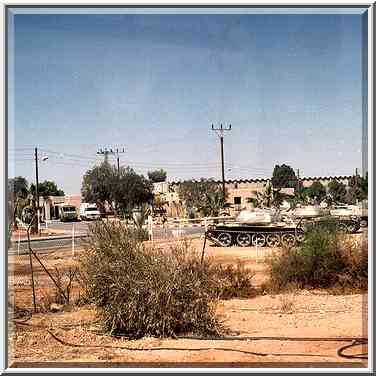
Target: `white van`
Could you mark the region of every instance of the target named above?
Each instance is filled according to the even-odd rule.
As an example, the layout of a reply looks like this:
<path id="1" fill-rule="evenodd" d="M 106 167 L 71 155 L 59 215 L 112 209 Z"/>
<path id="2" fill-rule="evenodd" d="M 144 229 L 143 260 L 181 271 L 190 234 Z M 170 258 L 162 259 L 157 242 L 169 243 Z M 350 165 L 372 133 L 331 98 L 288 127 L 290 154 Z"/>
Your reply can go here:
<path id="1" fill-rule="evenodd" d="M 101 215 L 98 209 L 96 204 L 84 203 L 82 203 L 80 207 L 80 216 L 81 220 L 97 220 L 101 218 Z"/>

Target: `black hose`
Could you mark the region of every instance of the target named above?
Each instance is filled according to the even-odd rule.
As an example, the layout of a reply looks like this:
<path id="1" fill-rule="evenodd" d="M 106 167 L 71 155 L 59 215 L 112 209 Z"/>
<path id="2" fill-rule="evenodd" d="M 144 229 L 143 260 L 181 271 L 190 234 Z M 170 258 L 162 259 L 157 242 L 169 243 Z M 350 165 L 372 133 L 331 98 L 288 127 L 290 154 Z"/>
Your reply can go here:
<path id="1" fill-rule="evenodd" d="M 368 353 L 364 353 L 351 355 L 344 354 L 343 351 L 352 347 L 361 345 L 368 344 L 368 340 L 364 339 L 354 339 L 354 340 L 351 344 L 343 346 L 337 350 L 337 355 L 344 358 L 351 359 L 368 359 Z"/>
<path id="2" fill-rule="evenodd" d="M 249 336 L 223 336 L 219 337 L 213 336 L 208 337 L 192 336 L 177 336 L 178 339 L 206 340 L 225 340 L 223 341 L 232 340 L 241 340 L 239 341 L 249 340 L 254 341 L 258 340 L 293 341 L 306 341 L 311 342 L 315 341 L 324 342 L 337 342 L 360 341 L 368 341 L 368 339 L 363 337 L 288 337 L 272 336 L 268 337 L 264 336 L 253 337 Z"/>

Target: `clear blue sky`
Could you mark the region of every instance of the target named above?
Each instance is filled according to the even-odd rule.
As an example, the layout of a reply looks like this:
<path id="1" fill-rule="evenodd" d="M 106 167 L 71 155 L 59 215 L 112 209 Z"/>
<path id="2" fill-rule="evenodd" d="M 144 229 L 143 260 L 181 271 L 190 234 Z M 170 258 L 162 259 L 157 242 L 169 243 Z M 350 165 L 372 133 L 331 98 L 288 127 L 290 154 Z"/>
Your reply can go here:
<path id="1" fill-rule="evenodd" d="M 141 173 L 160 167 L 167 170 L 169 180 L 208 177 L 220 178 L 219 138 L 210 129 L 212 123 L 232 124 L 232 130 L 225 135 L 226 179 L 270 177 L 275 164 L 288 163 L 304 176 L 352 174 L 356 168 L 362 168 L 362 19 L 360 15 L 298 15 L 228 14 L 218 15 L 188 14 L 172 15 L 144 14 L 92 15 L 16 14 L 14 18 L 14 33 L 10 31 L 10 71 L 9 158 L 9 176 L 21 175 L 34 182 L 33 147 L 38 146 L 49 159 L 40 163 L 40 180 L 54 180 L 68 194 L 79 194 L 83 172 L 103 159 L 96 155 L 98 148 L 126 148 L 126 153 L 120 156 L 122 165 L 129 165 Z"/>

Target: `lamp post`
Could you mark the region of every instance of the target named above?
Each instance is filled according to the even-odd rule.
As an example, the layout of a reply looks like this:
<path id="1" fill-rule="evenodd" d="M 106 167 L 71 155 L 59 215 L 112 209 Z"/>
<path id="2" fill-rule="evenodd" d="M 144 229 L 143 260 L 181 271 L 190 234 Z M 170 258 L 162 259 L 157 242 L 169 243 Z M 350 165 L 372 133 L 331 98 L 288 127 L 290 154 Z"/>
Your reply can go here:
<path id="1" fill-rule="evenodd" d="M 37 216 L 37 220 L 38 234 L 40 234 L 40 215 L 39 196 L 39 187 L 38 189 L 39 184 L 38 157 L 38 150 L 36 146 L 35 151 L 35 164 L 36 184 L 36 200 Z M 45 162 L 48 158 L 48 156 L 43 156 L 41 160 Z"/>

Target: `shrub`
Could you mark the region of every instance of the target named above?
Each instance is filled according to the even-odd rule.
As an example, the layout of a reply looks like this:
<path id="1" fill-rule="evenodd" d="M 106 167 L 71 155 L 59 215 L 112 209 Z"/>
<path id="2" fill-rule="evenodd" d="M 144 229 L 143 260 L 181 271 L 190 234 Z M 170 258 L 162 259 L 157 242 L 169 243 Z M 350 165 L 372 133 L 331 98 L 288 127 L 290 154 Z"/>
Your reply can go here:
<path id="1" fill-rule="evenodd" d="M 173 336 L 183 332 L 191 332 L 202 335 L 218 335 L 223 330 L 223 326 L 215 312 L 218 295 L 218 279 L 216 269 L 208 258 L 201 265 L 199 255 L 192 252 L 186 242 L 166 250 L 146 247 L 130 232 L 121 224 L 99 222 L 89 228 L 89 236 L 81 262 L 87 295 L 96 306 L 105 330 L 113 334 L 122 334 L 136 339 L 146 335 L 162 336 Z"/>
<path id="2" fill-rule="evenodd" d="M 256 291 L 252 285 L 251 280 L 253 276 L 252 272 L 246 269 L 242 263 L 238 262 L 235 267 L 231 264 L 227 265 L 228 266 L 217 265 L 213 268 L 213 272 L 217 281 L 217 285 L 216 292 L 218 297 L 222 299 L 239 298 L 245 298 L 254 295 Z"/>
<path id="3" fill-rule="evenodd" d="M 367 288 L 368 262 L 367 246 L 363 243 L 360 245 L 354 241 L 354 237 L 338 233 L 333 227 L 331 222 L 317 226 L 312 226 L 307 233 L 305 241 L 297 247 L 288 248 L 284 248 L 280 254 L 272 257 L 269 262 L 270 279 L 268 287 L 275 290 L 285 289 L 291 282 L 301 288 L 327 288 L 335 286 L 345 288 Z"/>

